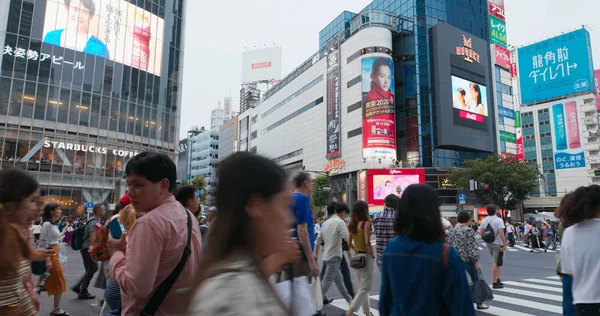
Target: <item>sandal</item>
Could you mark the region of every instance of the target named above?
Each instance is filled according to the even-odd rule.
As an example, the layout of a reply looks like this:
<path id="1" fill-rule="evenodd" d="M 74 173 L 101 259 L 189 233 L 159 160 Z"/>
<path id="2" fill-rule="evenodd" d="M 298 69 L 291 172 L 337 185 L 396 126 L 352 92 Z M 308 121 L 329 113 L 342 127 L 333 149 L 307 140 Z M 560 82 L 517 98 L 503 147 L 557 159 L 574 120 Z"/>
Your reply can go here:
<path id="1" fill-rule="evenodd" d="M 51 313 L 50 311 L 50 316 L 69 316 L 69 313 L 66 312 L 59 307 L 60 308 L 54 309 Z"/>
<path id="2" fill-rule="evenodd" d="M 484 310 L 489 309 L 489 306 L 485 304 L 480 304 L 482 305 L 477 305 L 477 309 L 480 310 Z"/>

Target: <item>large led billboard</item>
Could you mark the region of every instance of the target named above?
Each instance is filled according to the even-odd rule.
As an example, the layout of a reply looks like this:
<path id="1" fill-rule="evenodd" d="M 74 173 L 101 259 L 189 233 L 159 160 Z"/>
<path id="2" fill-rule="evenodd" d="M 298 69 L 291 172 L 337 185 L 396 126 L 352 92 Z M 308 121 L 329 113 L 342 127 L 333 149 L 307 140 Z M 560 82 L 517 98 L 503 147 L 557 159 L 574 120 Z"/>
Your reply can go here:
<path id="1" fill-rule="evenodd" d="M 395 108 L 394 103 L 394 64 L 392 59 L 387 57 L 367 57 L 362 60 L 362 90 L 363 98 L 362 107 L 363 111 L 362 124 L 363 146 L 363 158 L 396 158 Z"/>
<path id="2" fill-rule="evenodd" d="M 367 170 L 366 181 L 366 186 L 365 190 L 368 196 L 368 203 L 371 205 L 383 205 L 385 197 L 391 194 L 401 197 L 406 188 L 410 185 L 413 184 L 425 183 L 425 171 L 421 168 L 415 168 L 413 169 L 373 169 Z"/>
<path id="3" fill-rule="evenodd" d="M 277 81 L 281 79 L 282 75 L 282 52 L 281 47 L 274 47 L 269 48 L 247 51 L 242 54 L 242 82 L 246 83 L 264 81 Z"/>
<path id="4" fill-rule="evenodd" d="M 436 132 L 435 141 L 436 147 L 444 149 L 491 152 L 496 150 L 493 124 L 495 120 L 493 108 L 490 103 L 492 99 L 488 83 L 490 77 L 489 50 L 490 46 L 486 41 L 447 24 L 442 24 L 432 27 L 431 32 L 433 63 L 433 86 L 434 102 L 433 107 L 436 114 Z"/>
<path id="5" fill-rule="evenodd" d="M 581 29 L 568 33 L 518 49 L 518 66 L 521 104 L 530 104 L 587 91 L 595 91 L 590 39 L 588 31 Z"/>
<path id="6" fill-rule="evenodd" d="M 164 20 L 153 14 L 124 0 L 48 0 L 46 4 L 45 17 L 43 31 L 43 42 L 49 44 L 66 48 L 118 62 L 160 76 L 161 72 L 164 26 Z"/>

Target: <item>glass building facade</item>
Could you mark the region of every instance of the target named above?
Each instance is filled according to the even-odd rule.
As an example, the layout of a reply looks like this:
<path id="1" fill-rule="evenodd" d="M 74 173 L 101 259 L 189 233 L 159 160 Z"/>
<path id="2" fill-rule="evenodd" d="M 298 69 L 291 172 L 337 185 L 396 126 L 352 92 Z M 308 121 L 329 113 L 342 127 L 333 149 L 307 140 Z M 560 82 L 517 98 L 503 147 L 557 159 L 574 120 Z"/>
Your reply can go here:
<path id="1" fill-rule="evenodd" d="M 489 154 L 478 152 L 468 152 L 439 149 L 435 148 L 435 140 L 436 134 L 433 87 L 430 39 L 430 28 L 437 24 L 446 23 L 479 37 L 489 42 L 487 0 L 375 0 L 362 11 L 379 10 L 391 13 L 397 16 L 397 31 L 393 38 L 393 55 L 395 62 L 396 93 L 395 97 L 398 146 L 398 160 L 413 161 L 424 167 L 455 167 L 463 166 L 463 160 L 483 158 Z M 319 42 L 322 48 L 330 37 L 340 33 L 333 33 L 328 37 L 324 36 L 326 30 L 331 29 L 339 30 L 341 23 L 331 23 L 320 33 Z M 418 133 L 413 132 L 414 124 L 418 124 Z M 341 32 L 348 32 L 346 28 Z M 418 147 L 413 145 L 418 143 Z"/>
<path id="2" fill-rule="evenodd" d="M 67 212 L 76 210 L 91 203 L 114 203 L 116 186 L 124 186 L 124 166 L 137 152 L 148 151 L 161 152 L 173 157 L 176 149 L 180 106 L 184 0 L 5 0 L 0 3 L 0 42 L 4 48 L 0 59 L 0 134 L 1 154 L 0 169 L 16 167 L 26 169 L 38 178 L 50 200 L 60 203 Z"/>
<path id="3" fill-rule="evenodd" d="M 190 138 L 191 146 L 191 178 L 199 177 L 206 179 L 206 188 L 208 192 L 206 203 L 206 205 L 216 205 L 216 191 L 217 181 L 216 168 L 219 158 L 219 130 L 205 130 L 197 135 Z"/>

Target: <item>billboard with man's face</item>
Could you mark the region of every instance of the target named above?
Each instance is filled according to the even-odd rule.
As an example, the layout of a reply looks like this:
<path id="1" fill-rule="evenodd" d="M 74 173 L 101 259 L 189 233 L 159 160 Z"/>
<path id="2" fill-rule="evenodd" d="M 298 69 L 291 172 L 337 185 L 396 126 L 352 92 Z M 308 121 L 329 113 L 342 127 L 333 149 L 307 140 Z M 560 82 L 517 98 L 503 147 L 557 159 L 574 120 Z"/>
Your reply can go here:
<path id="1" fill-rule="evenodd" d="M 153 14 L 124 0 L 52 0 L 46 2 L 46 7 L 43 34 L 43 42 L 111 60 L 120 63 L 160 76 L 161 72 L 164 26 L 164 20 Z"/>

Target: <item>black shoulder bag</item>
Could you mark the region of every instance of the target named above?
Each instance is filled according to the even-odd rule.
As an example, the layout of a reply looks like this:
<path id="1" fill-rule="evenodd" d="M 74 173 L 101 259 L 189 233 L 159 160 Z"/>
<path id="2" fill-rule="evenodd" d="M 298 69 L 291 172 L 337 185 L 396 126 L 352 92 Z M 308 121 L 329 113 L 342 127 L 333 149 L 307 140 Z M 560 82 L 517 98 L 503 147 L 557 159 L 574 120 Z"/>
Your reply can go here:
<path id="1" fill-rule="evenodd" d="M 157 310 L 178 278 L 191 254 L 192 223 L 190 213 L 187 209 L 186 211 L 187 217 L 187 230 L 188 228 L 187 242 L 184 249 L 182 257 L 173 271 L 158 287 L 140 314 L 142 316 L 152 316 Z"/>

